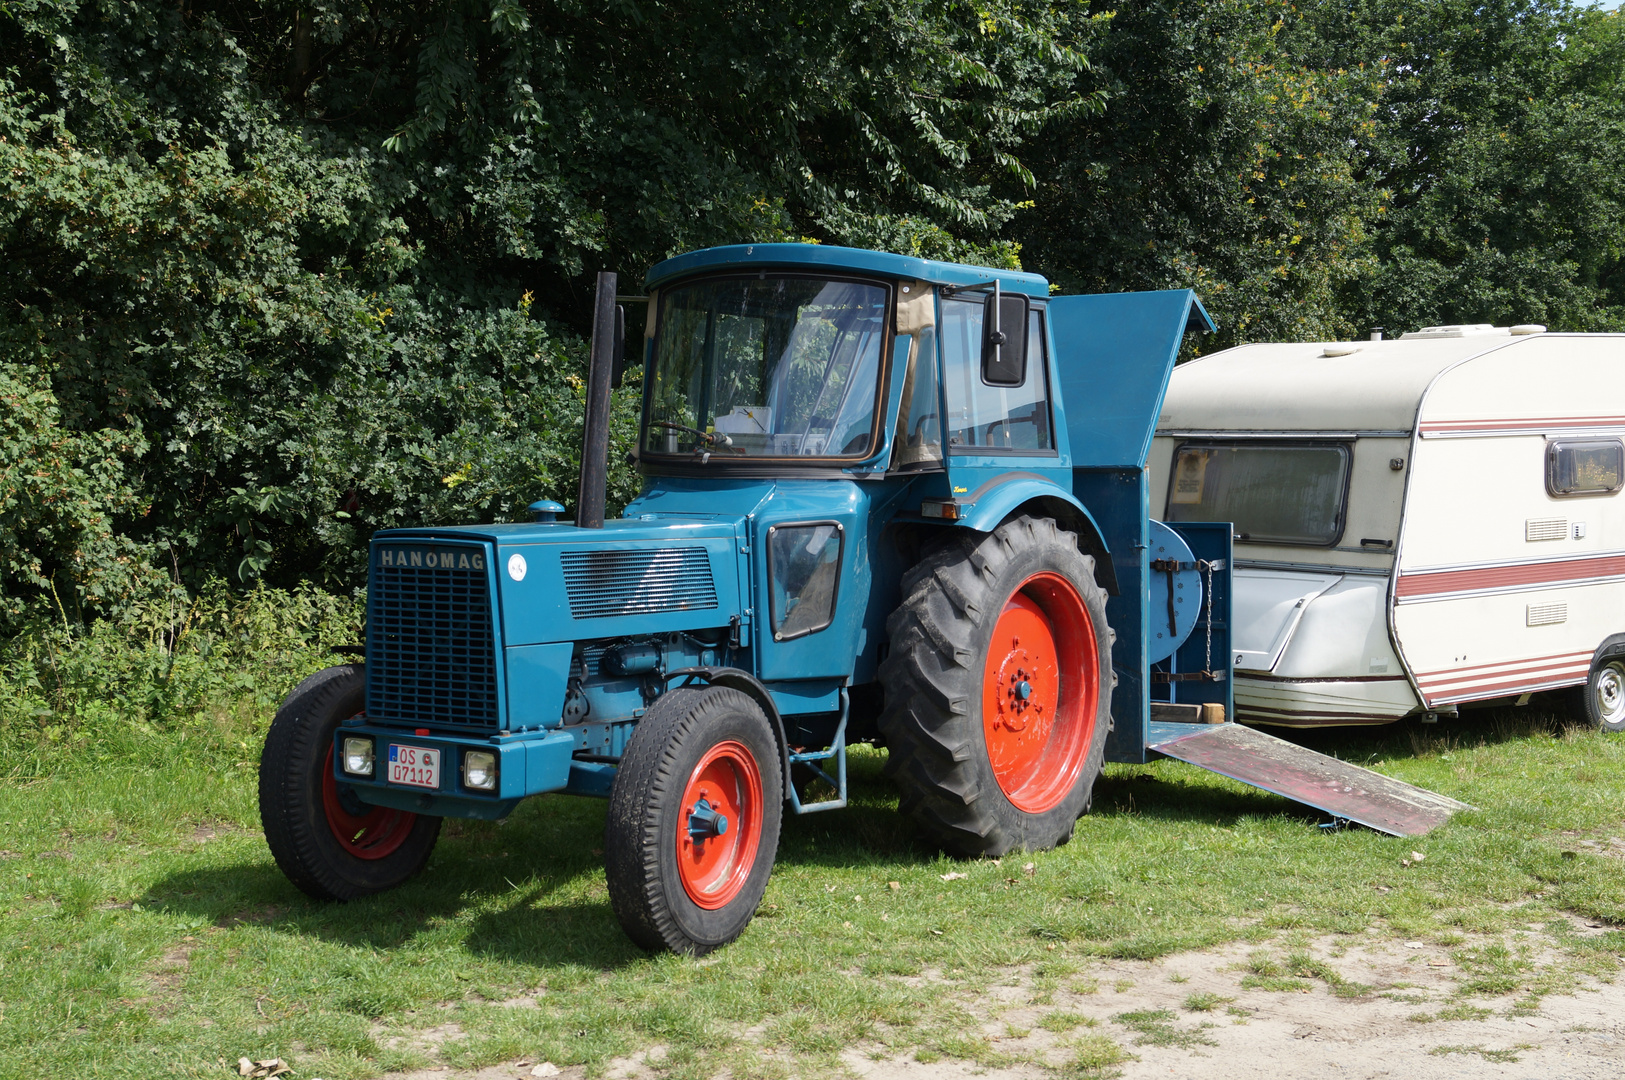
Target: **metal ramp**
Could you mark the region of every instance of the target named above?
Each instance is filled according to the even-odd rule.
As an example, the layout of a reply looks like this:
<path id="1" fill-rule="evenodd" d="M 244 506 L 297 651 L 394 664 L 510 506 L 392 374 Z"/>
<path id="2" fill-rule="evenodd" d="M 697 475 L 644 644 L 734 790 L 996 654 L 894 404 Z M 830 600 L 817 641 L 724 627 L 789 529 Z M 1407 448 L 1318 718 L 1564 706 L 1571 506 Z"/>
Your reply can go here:
<path id="1" fill-rule="evenodd" d="M 1148 726 L 1148 749 L 1285 797 L 1393 836 L 1420 836 L 1443 824 L 1455 811 L 1476 809 L 1468 804 L 1307 749 L 1233 722 L 1213 725 L 1153 720 Z"/>

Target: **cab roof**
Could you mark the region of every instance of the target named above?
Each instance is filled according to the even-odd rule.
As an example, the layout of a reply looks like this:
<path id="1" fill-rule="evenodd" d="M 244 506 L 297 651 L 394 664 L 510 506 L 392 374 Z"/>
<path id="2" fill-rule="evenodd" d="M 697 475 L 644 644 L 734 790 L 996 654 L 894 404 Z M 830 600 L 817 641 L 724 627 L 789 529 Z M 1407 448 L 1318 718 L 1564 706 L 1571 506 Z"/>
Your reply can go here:
<path id="1" fill-rule="evenodd" d="M 1050 296 L 1048 280 L 1037 274 L 962 264 L 955 264 L 884 252 L 816 244 L 776 243 L 721 246 L 697 250 L 663 261 L 649 271 L 645 284 L 650 289 L 662 287 L 681 278 L 714 271 L 771 269 L 813 271 L 841 271 L 899 279 L 915 279 L 939 285 L 971 285 L 997 279 L 1002 290 L 1041 299 Z"/>

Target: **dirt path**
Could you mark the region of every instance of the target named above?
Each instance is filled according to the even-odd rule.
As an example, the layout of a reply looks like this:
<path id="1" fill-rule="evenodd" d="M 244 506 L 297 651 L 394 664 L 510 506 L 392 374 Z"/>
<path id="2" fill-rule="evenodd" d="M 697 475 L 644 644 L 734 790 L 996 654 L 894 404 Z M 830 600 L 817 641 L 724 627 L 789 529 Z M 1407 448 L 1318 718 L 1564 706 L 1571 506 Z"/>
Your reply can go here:
<path id="1" fill-rule="evenodd" d="M 1327 1078 L 1422 1080 L 1618 1080 L 1625 1076 L 1625 979 L 1611 984 L 1586 980 L 1576 993 L 1546 996 L 1532 1008 L 1515 1008 L 1515 997 L 1459 998 L 1454 994 L 1464 973 L 1453 968 L 1444 950 L 1420 943 L 1381 942 L 1349 948 L 1322 943 L 1303 950 L 1322 974 L 1309 980 L 1270 971 L 1255 946 L 1240 945 L 1146 961 L 1084 961 L 1076 974 L 1047 989 L 1015 976 L 974 999 L 971 1009 L 988 1017 L 982 1028 L 1004 1066 L 949 1060 L 927 1062 L 885 1054 L 875 1047 L 854 1047 L 841 1056 L 850 1073 L 863 1080 L 1054 1080 L 1037 1062 L 1059 1065 L 1092 1057 L 1102 1068 L 1094 1072 L 1065 1069 L 1062 1076 L 1119 1076 L 1124 1080 L 1321 1080 Z M 465 1071 L 436 1069 L 395 1075 L 390 1080 L 531 1080 L 534 1062 Z M 639 1058 L 611 1063 L 608 1080 L 652 1080 L 659 1075 Z M 580 1066 L 559 1071 L 558 1080 L 584 1080 Z M 1288 950 L 1272 945 L 1264 953 L 1283 962 Z"/>
<path id="2" fill-rule="evenodd" d="M 1532 1015 L 1510 1015 L 1510 999 L 1476 999 L 1465 1005 L 1452 997 L 1456 973 L 1437 965 L 1441 950 L 1412 949 L 1397 943 L 1350 951 L 1328 962 L 1351 981 L 1404 988 L 1352 999 L 1337 997 L 1320 981 L 1303 990 L 1274 991 L 1242 986 L 1249 946 L 1176 956 L 1152 963 L 1104 962 L 1087 971 L 1100 987 L 1093 994 L 1056 993 L 1054 1007 L 1015 1007 L 1001 1014 L 999 1028 L 1031 1029 L 1024 1037 L 1000 1039 L 999 1048 L 1057 1060 L 1080 1034 L 1108 1036 L 1138 1058 L 1114 1066 L 1125 1080 L 1178 1077 L 1182 1080 L 1303 1080 L 1392 1077 L 1401 1080 L 1492 1080 L 1618 1080 L 1625 1075 L 1625 983 L 1597 984 L 1575 996 L 1547 996 Z M 863 1080 L 954 1080 L 975 1075 L 991 1080 L 1036 1080 L 1044 1072 L 1031 1066 L 984 1070 L 970 1063 L 875 1061 L 851 1052 L 846 1062 Z M 1037 1026 L 1052 1008 L 1065 1010 L 1095 1021 L 1056 1035 Z M 1193 1011 L 1186 1004 L 1204 994 L 1217 999 L 1207 1011 Z"/>

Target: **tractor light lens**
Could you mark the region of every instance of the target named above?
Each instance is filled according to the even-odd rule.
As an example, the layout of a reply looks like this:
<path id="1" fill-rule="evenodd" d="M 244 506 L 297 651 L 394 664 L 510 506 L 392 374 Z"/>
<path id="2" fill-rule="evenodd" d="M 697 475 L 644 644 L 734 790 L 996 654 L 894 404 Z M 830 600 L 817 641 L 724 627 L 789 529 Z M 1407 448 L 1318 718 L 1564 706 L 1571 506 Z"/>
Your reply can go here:
<path id="1" fill-rule="evenodd" d="M 374 772 L 374 743 L 372 739 L 347 737 L 343 741 L 343 769 L 348 775 L 371 776 Z"/>
<path id="2" fill-rule="evenodd" d="M 463 755 L 463 775 L 464 785 L 469 789 L 486 791 L 495 790 L 497 779 L 496 755 L 488 752 L 470 751 Z"/>

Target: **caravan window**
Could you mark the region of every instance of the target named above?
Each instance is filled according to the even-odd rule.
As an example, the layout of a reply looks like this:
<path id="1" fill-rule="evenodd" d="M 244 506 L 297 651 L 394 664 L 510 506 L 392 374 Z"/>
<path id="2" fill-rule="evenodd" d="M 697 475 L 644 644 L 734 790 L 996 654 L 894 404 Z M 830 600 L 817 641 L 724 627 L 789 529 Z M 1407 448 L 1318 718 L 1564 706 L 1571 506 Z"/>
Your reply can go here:
<path id="1" fill-rule="evenodd" d="M 1249 542 L 1334 546 L 1342 534 L 1349 462 L 1348 447 L 1336 444 L 1272 444 L 1184 444 L 1175 453 L 1166 516 L 1169 522 L 1231 522 L 1238 539 Z"/>
<path id="2" fill-rule="evenodd" d="M 1625 446 L 1617 439 L 1594 440 L 1558 440 L 1549 442 L 1547 452 L 1547 487 L 1550 495 L 1557 496 L 1608 494 L 1620 490 L 1625 474 Z"/>

